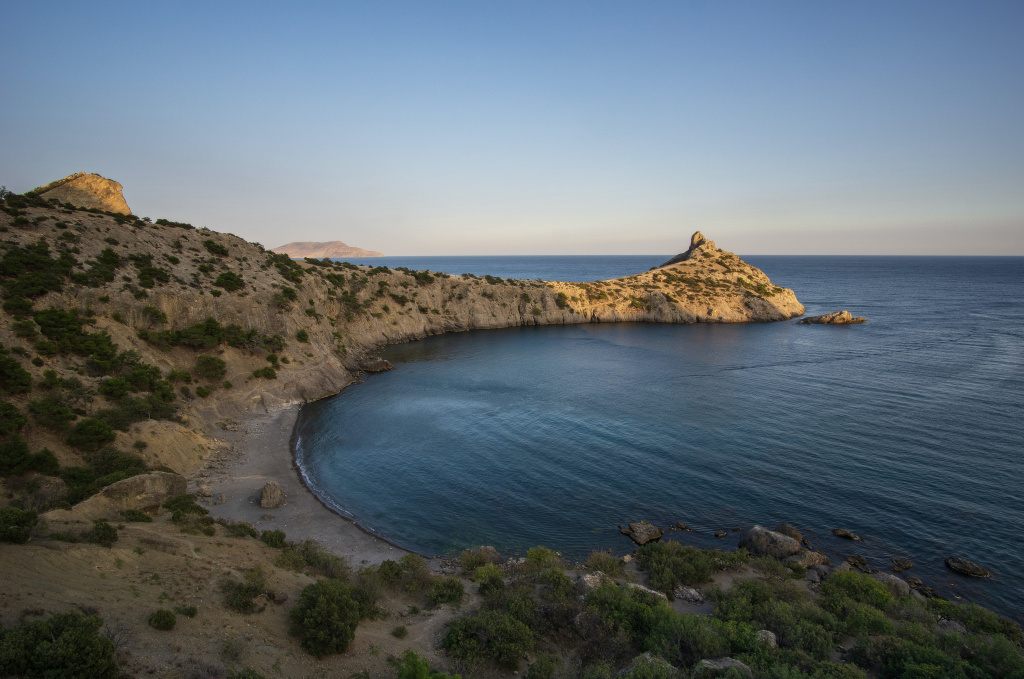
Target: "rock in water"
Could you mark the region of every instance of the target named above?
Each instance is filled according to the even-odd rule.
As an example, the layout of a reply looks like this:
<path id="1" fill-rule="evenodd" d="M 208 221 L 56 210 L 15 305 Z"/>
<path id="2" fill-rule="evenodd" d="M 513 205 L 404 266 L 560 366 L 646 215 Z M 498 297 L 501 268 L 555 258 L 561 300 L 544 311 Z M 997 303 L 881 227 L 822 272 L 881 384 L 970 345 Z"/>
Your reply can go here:
<path id="1" fill-rule="evenodd" d="M 98 175 L 79 172 L 36 189 L 32 192 L 47 200 L 56 199 L 63 203 L 70 203 L 75 206 L 123 214 L 132 214 L 123 196 L 122 185 L 117 182 Z"/>
<path id="2" fill-rule="evenodd" d="M 910 585 L 907 581 L 888 573 L 878 572 L 872 574 L 873 578 L 885 585 L 896 594 L 900 596 L 909 596 L 911 589 Z"/>
<path id="3" fill-rule="evenodd" d="M 777 532 L 792 538 L 798 541 L 803 541 L 803 536 L 794 526 L 784 523 L 778 525 L 774 530 Z"/>
<path id="4" fill-rule="evenodd" d="M 860 324 L 868 320 L 863 317 L 853 317 L 851 313 L 846 310 L 842 310 L 823 315 L 808 317 L 801 319 L 797 324 L 817 324 L 840 325 Z"/>
<path id="5" fill-rule="evenodd" d="M 892 572 L 900 572 L 914 568 L 914 563 L 911 561 L 906 559 L 894 557 L 892 560 L 893 564 Z"/>
<path id="6" fill-rule="evenodd" d="M 769 556 L 780 559 L 800 553 L 803 548 L 799 541 L 777 532 L 771 531 L 759 525 L 755 525 L 743 533 L 739 541 L 739 546 L 745 548 L 752 554 L 759 556 Z"/>
<path id="7" fill-rule="evenodd" d="M 656 526 L 645 520 L 639 522 L 629 523 L 627 528 L 620 527 L 620 532 L 630 537 L 633 541 L 639 545 L 643 545 L 651 541 L 659 539 L 663 534 L 663 530 Z"/>
<path id="8" fill-rule="evenodd" d="M 865 573 L 870 573 L 871 569 L 868 565 L 866 558 L 860 555 L 847 555 L 844 560 L 853 567 Z"/>
<path id="9" fill-rule="evenodd" d="M 950 557 L 945 560 L 946 566 L 953 571 L 965 576 L 979 578 L 986 578 L 991 577 L 991 573 L 985 568 L 968 560 L 958 557 Z"/>
<path id="10" fill-rule="evenodd" d="M 831 565 L 830 559 L 826 555 L 819 552 L 811 551 L 806 551 L 796 555 L 788 557 L 784 560 L 787 564 L 794 563 L 807 568 L 820 565 L 829 566 Z"/>
<path id="11" fill-rule="evenodd" d="M 839 537 L 856 541 L 863 541 L 863 539 L 858 535 L 846 529 L 840 528 L 832 529 L 833 535 Z"/>
<path id="12" fill-rule="evenodd" d="M 279 507 L 284 502 L 285 495 L 280 485 L 276 482 L 267 482 L 262 489 L 260 495 L 260 505 L 262 509 L 274 509 Z"/>

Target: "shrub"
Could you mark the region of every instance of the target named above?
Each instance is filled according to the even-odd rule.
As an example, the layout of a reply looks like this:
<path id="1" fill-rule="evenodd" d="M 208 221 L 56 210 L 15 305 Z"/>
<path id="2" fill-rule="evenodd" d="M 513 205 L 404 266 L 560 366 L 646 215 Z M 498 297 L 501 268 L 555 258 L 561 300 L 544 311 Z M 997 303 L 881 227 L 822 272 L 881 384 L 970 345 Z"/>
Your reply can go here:
<path id="1" fill-rule="evenodd" d="M 404 639 L 408 634 L 408 630 L 403 624 L 392 629 L 391 634 L 396 638 L 400 639 Z"/>
<path id="2" fill-rule="evenodd" d="M 207 355 L 200 355 L 194 368 L 194 372 L 200 376 L 212 380 L 220 379 L 226 375 L 226 362 L 219 358 Z"/>
<path id="3" fill-rule="evenodd" d="M 6 475 L 23 473 L 28 470 L 31 464 L 31 458 L 27 444 L 17 433 L 4 442 L 0 442 L 0 474 Z"/>
<path id="4" fill-rule="evenodd" d="M 508 670 L 516 669 L 521 657 L 533 649 L 533 634 L 528 626 L 506 614 L 496 611 L 487 611 L 480 614 L 459 619 L 451 625 L 442 640 L 442 645 L 453 658 L 471 664 L 484 660 L 490 660 Z"/>
<path id="5" fill-rule="evenodd" d="M 107 548 L 111 548 L 118 538 L 118 534 L 116 528 L 112 526 L 105 520 L 100 519 L 93 522 L 93 528 L 81 536 L 84 541 L 91 543 L 98 544 Z"/>
<path id="6" fill-rule="evenodd" d="M 332 553 L 314 540 L 306 540 L 301 542 L 287 544 L 275 562 L 278 567 L 287 568 L 293 570 L 305 570 L 310 573 L 330 578 L 348 579 L 352 573 L 345 559 Z"/>
<path id="7" fill-rule="evenodd" d="M 236 522 L 228 522 L 222 524 L 230 537 L 250 537 L 260 539 L 260 533 L 250 524 L 242 521 Z"/>
<path id="8" fill-rule="evenodd" d="M 224 257 L 228 256 L 229 253 L 226 247 L 210 239 L 203 241 L 204 247 L 212 254 L 217 256 Z"/>
<path id="9" fill-rule="evenodd" d="M 76 419 L 77 415 L 58 398 L 50 396 L 46 396 L 29 402 L 27 407 L 34 420 L 43 426 L 56 431 L 64 431 L 68 429 L 69 423 Z"/>
<path id="10" fill-rule="evenodd" d="M 209 396 L 213 391 L 209 388 L 204 386 L 200 386 L 196 388 L 196 395 L 201 398 L 205 398 Z"/>
<path id="11" fill-rule="evenodd" d="M 482 596 L 487 597 L 502 590 L 505 586 L 504 577 L 504 573 L 500 567 L 494 564 L 486 564 L 477 568 L 473 573 L 473 580 L 479 584 L 479 592 Z"/>
<path id="12" fill-rule="evenodd" d="M 152 517 L 142 511 L 134 509 L 128 509 L 126 510 L 122 510 L 120 514 L 126 522 L 152 522 Z"/>
<path id="13" fill-rule="evenodd" d="M 260 536 L 261 541 L 273 548 L 280 549 L 285 548 L 286 535 L 283 530 L 264 530 Z"/>
<path id="14" fill-rule="evenodd" d="M 24 393 L 30 390 L 32 381 L 31 376 L 21 365 L 19 361 L 7 355 L 7 351 L 0 347 L 0 393 L 12 394 L 17 394 Z"/>
<path id="15" fill-rule="evenodd" d="M 585 563 L 587 569 L 594 572 L 601 572 L 612 577 L 622 577 L 624 570 L 624 564 L 622 560 L 612 555 L 610 551 L 595 551 L 590 554 Z"/>
<path id="16" fill-rule="evenodd" d="M 307 343 L 309 340 L 309 336 L 308 332 L 304 329 L 297 330 L 296 337 L 297 341 L 304 343 Z"/>
<path id="17" fill-rule="evenodd" d="M 160 609 L 151 614 L 148 619 L 149 626 L 160 631 L 169 631 L 173 629 L 176 623 L 176 617 L 174 612 L 164 609 Z"/>
<path id="18" fill-rule="evenodd" d="M 13 405 L 5 401 L 0 401 L 0 435 L 5 435 L 21 429 L 27 422 L 26 417 Z"/>
<path id="19" fill-rule="evenodd" d="M 116 436 L 112 427 L 107 423 L 97 419 L 87 418 L 78 422 L 66 439 L 66 444 L 85 450 L 96 450 L 106 444 L 113 442 Z"/>
<path id="20" fill-rule="evenodd" d="M 459 679 L 459 675 L 450 675 L 432 670 L 429 666 L 429 662 L 424 658 L 420 656 L 412 649 L 407 649 L 398 659 L 398 679 Z M 395 629 L 404 629 L 404 627 Z"/>
<path id="21" fill-rule="evenodd" d="M 273 367 L 269 366 L 254 370 L 253 377 L 261 377 L 267 379 L 276 379 L 277 374 Z"/>
<path id="22" fill-rule="evenodd" d="M 0 542 L 8 542 L 18 544 L 23 544 L 27 542 L 31 532 L 37 521 L 37 514 L 31 511 L 27 511 L 12 507 L 0 508 Z"/>
<path id="23" fill-rule="evenodd" d="M 436 579 L 431 583 L 427 598 L 430 605 L 435 606 L 445 603 L 452 604 L 458 606 L 461 602 L 464 596 L 464 587 L 462 581 L 455 577 L 451 576 L 445 576 Z"/>
<path id="24" fill-rule="evenodd" d="M 142 313 L 143 318 L 147 320 L 150 325 L 157 324 L 166 324 L 168 320 L 167 315 L 156 307 L 147 305 L 143 308 Z"/>
<path id="25" fill-rule="evenodd" d="M 0 632 L 0 670 L 6 676 L 47 677 L 60 677 L 64 679 L 115 679 L 120 675 L 114 657 L 115 648 L 112 641 L 99 632 L 103 622 L 96 617 L 73 612 L 55 615 L 48 619 L 26 623 Z"/>
<path id="26" fill-rule="evenodd" d="M 228 291 L 235 291 L 244 287 L 244 280 L 242 276 L 236 273 L 228 271 L 220 274 L 214 282 L 215 286 L 223 288 Z"/>
<path id="27" fill-rule="evenodd" d="M 681 585 L 691 586 L 703 583 L 709 580 L 712 573 L 733 566 L 746 558 L 741 552 L 724 553 L 719 550 L 703 550 L 690 546 L 684 546 L 674 541 L 648 542 L 639 549 L 637 557 L 642 567 L 647 571 L 651 587 L 663 592 L 671 598 L 675 589 Z"/>
<path id="28" fill-rule="evenodd" d="M 330 654 L 345 652 L 352 640 L 359 620 L 359 607 L 351 596 L 351 587 L 339 580 L 326 579 L 307 586 L 302 591 L 299 602 L 291 612 L 292 634 L 300 637 L 302 647 L 318 659 Z"/>
<path id="29" fill-rule="evenodd" d="M 256 609 L 255 598 L 266 593 L 266 586 L 265 575 L 261 566 L 257 565 L 244 573 L 242 582 L 228 580 L 221 584 L 221 589 L 225 596 L 224 602 L 225 606 L 238 612 L 247 614 L 260 611 Z"/>

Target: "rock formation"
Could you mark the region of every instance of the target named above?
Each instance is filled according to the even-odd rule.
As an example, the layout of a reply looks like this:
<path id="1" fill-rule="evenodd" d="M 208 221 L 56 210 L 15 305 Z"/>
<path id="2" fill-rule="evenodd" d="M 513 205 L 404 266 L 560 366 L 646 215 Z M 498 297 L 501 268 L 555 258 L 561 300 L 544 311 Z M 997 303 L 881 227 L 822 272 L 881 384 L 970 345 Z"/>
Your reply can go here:
<path id="1" fill-rule="evenodd" d="M 127 215 L 132 213 L 123 196 L 121 184 L 96 174 L 79 172 L 33 190 L 34 193 L 47 200 L 55 199 L 63 203 L 69 203 L 77 207 L 100 210 Z"/>
<path id="2" fill-rule="evenodd" d="M 293 242 L 271 249 L 272 252 L 286 254 L 293 258 L 302 258 L 306 257 L 319 258 L 372 257 L 384 256 L 379 252 L 350 246 L 341 241 L 332 241 L 328 242 Z"/>
<path id="3" fill-rule="evenodd" d="M 265 484 L 260 493 L 260 505 L 262 509 L 275 509 L 281 506 L 285 497 L 282 487 L 276 482 L 269 482 Z"/>
<path id="4" fill-rule="evenodd" d="M 799 541 L 785 535 L 767 529 L 759 525 L 755 525 L 741 534 L 739 545 L 755 556 L 770 556 L 778 559 L 782 559 L 800 553 L 803 549 Z"/>
<path id="5" fill-rule="evenodd" d="M 991 573 L 985 568 L 975 563 L 963 558 L 954 556 L 946 559 L 945 564 L 951 570 L 965 576 L 979 578 L 986 578 L 991 577 Z"/>
<path id="6" fill-rule="evenodd" d="M 662 529 L 652 524 L 648 521 L 644 520 L 639 522 L 629 523 L 626 528 L 620 527 L 620 532 L 629 536 L 637 545 L 642 545 L 662 537 L 663 533 Z"/>
<path id="7" fill-rule="evenodd" d="M 855 541 L 863 541 L 863 539 L 858 535 L 846 529 L 842 528 L 837 528 L 830 531 L 837 537 L 838 537 Z"/>
<path id="8" fill-rule="evenodd" d="M 803 318 L 797 323 L 804 324 L 848 325 L 864 323 L 868 320 L 863 317 L 853 317 L 849 311 L 845 310 L 841 310 L 827 314 Z"/>

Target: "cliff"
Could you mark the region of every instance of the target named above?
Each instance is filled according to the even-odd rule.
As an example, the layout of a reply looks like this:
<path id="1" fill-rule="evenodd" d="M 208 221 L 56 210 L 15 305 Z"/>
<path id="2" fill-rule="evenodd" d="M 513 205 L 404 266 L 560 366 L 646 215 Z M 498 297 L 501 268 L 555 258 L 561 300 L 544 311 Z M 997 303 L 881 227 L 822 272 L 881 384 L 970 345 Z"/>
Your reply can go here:
<path id="1" fill-rule="evenodd" d="M 96 174 L 79 172 L 37 188 L 32 192 L 47 200 L 57 200 L 80 208 L 95 209 L 127 215 L 132 213 L 124 198 L 121 184 Z"/>
<path id="2" fill-rule="evenodd" d="M 383 256 L 382 253 L 350 246 L 341 241 L 332 241 L 328 242 L 294 242 L 271 249 L 272 252 L 286 254 L 294 258 L 301 258 L 308 257 L 315 258 L 376 257 Z"/>

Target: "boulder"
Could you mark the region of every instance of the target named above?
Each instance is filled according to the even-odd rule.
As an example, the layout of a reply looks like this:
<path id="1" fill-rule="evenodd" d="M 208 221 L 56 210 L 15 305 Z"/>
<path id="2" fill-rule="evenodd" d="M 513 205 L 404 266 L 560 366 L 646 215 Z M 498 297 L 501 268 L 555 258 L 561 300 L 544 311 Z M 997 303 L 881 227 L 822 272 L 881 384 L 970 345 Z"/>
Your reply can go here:
<path id="1" fill-rule="evenodd" d="M 262 509 L 274 509 L 280 507 L 284 501 L 285 495 L 280 485 L 276 482 L 271 481 L 265 484 L 260 493 L 260 505 Z"/>
<path id="2" fill-rule="evenodd" d="M 986 578 L 991 577 L 991 573 L 985 568 L 966 559 L 959 557 L 950 557 L 945 560 L 946 566 L 953 571 L 965 576 L 979 578 Z"/>
<path id="3" fill-rule="evenodd" d="M 716 538 L 723 538 L 727 536 L 728 534 L 726 531 L 722 530 L 716 530 L 714 534 Z"/>
<path id="4" fill-rule="evenodd" d="M 871 574 L 874 579 L 884 584 L 895 594 L 899 596 L 909 596 L 911 589 L 910 585 L 907 581 L 888 573 L 880 572 Z"/>
<path id="5" fill-rule="evenodd" d="M 204 482 L 198 482 L 196 489 L 196 493 L 197 497 L 204 498 L 208 498 L 212 497 L 213 493 L 211 488 L 208 483 Z"/>
<path id="6" fill-rule="evenodd" d="M 856 541 L 864 541 L 861 537 L 854 533 L 846 529 L 841 528 L 832 529 L 832 534 L 836 536 L 841 538 L 848 539 Z"/>
<path id="7" fill-rule="evenodd" d="M 689 528 L 686 523 L 682 522 L 683 521 L 678 521 L 675 526 L 679 530 L 690 532 L 693 532 L 693 529 Z"/>
<path id="8" fill-rule="evenodd" d="M 651 595 L 655 596 L 664 600 L 668 599 L 667 595 L 662 592 L 652 589 L 636 583 L 625 583 L 624 586 L 644 592 Z"/>
<path id="9" fill-rule="evenodd" d="M 777 647 L 777 638 L 774 632 L 765 629 L 758 631 L 757 636 L 758 642 L 771 648 Z"/>
<path id="10" fill-rule="evenodd" d="M 661 538 L 663 534 L 662 529 L 652 524 L 648 521 L 644 520 L 639 522 L 629 523 L 625 529 L 620 526 L 620 530 L 623 534 L 628 535 L 637 545 L 643 545 L 647 543 Z"/>
<path id="11" fill-rule="evenodd" d="M 957 621 L 945 619 L 938 621 L 937 630 L 940 635 L 948 635 L 952 634 L 961 635 L 965 635 L 968 631 L 964 625 Z"/>
<path id="12" fill-rule="evenodd" d="M 793 526 L 786 523 L 781 523 L 774 530 L 777 532 L 792 538 L 798 541 L 802 541 L 803 537 L 799 530 L 798 530 Z"/>
<path id="13" fill-rule="evenodd" d="M 816 324 L 845 325 L 865 323 L 867 319 L 863 317 L 853 317 L 851 313 L 846 310 L 842 310 L 823 315 L 808 317 L 801 319 L 797 324 Z"/>
<path id="14" fill-rule="evenodd" d="M 684 586 L 679 586 L 674 592 L 674 599 L 684 601 L 694 604 L 701 604 L 705 602 L 705 597 L 700 592 L 693 588 Z"/>
<path id="15" fill-rule="evenodd" d="M 730 657 L 712 659 L 703 659 L 695 666 L 693 675 L 694 677 L 705 678 L 725 676 L 731 670 L 737 670 L 741 676 L 754 677 L 751 668 L 743 663 Z M 734 677 L 737 672 L 732 672 Z"/>
<path id="16" fill-rule="evenodd" d="M 800 553 L 803 548 L 799 541 L 785 535 L 767 529 L 759 525 L 756 525 L 742 533 L 739 541 L 739 545 L 755 556 L 769 556 L 780 559 Z"/>
<path id="17" fill-rule="evenodd" d="M 804 552 L 788 557 L 784 560 L 786 564 L 795 563 L 806 568 L 822 565 L 826 566 L 831 565 L 831 561 L 826 555 L 819 552 L 809 551 Z"/>
<path id="18" fill-rule="evenodd" d="M 845 558 L 846 563 L 858 570 L 865 573 L 870 573 L 871 571 L 867 563 L 866 558 L 860 555 L 847 555 Z"/>
<path id="19" fill-rule="evenodd" d="M 641 677 L 658 676 L 673 677 L 678 676 L 679 670 L 663 659 L 652 655 L 649 651 L 636 657 L 624 668 L 616 674 L 619 677 L 626 677 L 638 673 Z"/>

